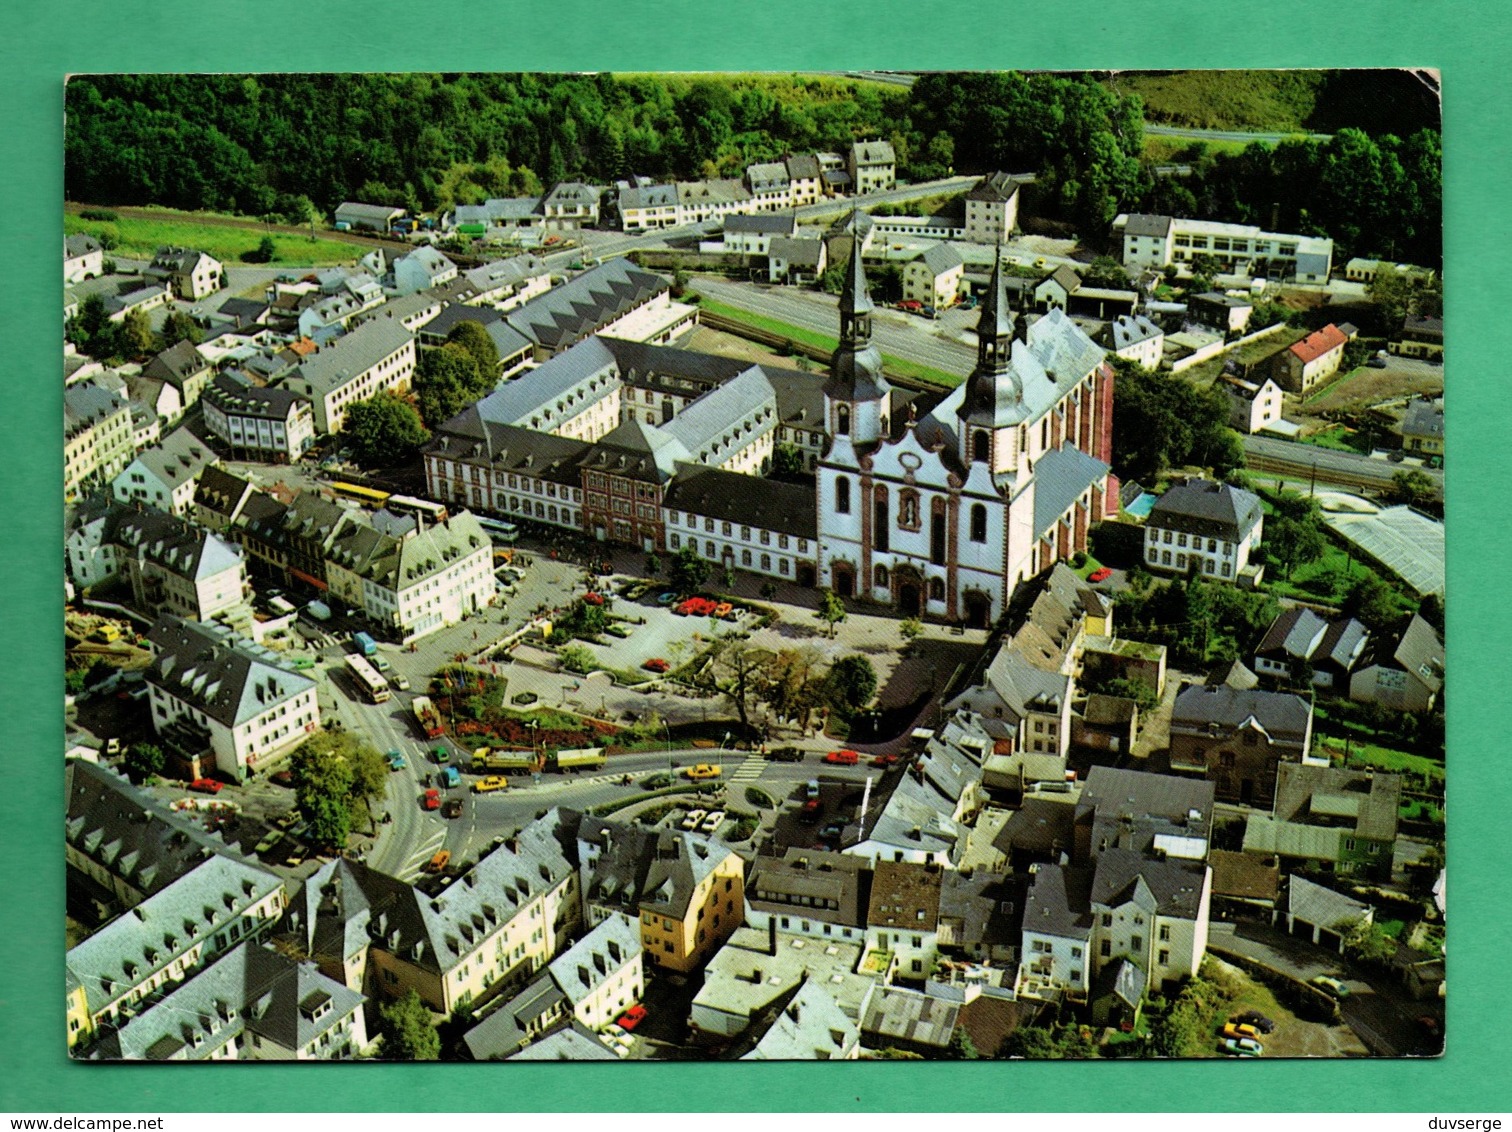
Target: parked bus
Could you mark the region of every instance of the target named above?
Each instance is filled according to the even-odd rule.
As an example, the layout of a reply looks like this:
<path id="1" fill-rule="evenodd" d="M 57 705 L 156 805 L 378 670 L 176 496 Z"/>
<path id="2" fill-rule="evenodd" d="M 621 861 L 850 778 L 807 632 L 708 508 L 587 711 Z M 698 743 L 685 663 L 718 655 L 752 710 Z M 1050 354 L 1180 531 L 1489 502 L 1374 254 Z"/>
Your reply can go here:
<path id="1" fill-rule="evenodd" d="M 333 481 L 330 486 L 333 492 L 338 498 L 350 500 L 376 509 L 385 505 L 391 498 L 390 493 L 343 481 Z"/>
<path id="2" fill-rule="evenodd" d="M 390 510 L 411 514 L 424 519 L 431 524 L 441 524 L 449 518 L 447 508 L 442 504 L 406 495 L 395 494 L 388 497 L 386 505 Z"/>
<path id="3" fill-rule="evenodd" d="M 501 520 L 497 520 L 477 515 L 477 520 L 481 529 L 496 543 L 512 543 L 517 540 L 519 532 L 515 524 Z"/>
<path id="4" fill-rule="evenodd" d="M 346 666 L 354 681 L 372 703 L 385 703 L 391 697 L 388 683 L 364 657 L 356 654 L 348 654 L 345 658 Z"/>

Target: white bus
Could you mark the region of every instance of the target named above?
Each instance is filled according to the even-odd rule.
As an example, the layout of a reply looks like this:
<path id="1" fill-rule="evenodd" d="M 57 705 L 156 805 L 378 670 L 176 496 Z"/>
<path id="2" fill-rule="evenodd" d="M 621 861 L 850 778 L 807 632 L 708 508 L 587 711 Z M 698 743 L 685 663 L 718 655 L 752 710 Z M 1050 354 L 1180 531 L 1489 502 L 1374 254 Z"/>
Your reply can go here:
<path id="1" fill-rule="evenodd" d="M 512 523 L 480 516 L 476 517 L 481 529 L 496 543 L 512 543 L 517 540 L 519 532 L 517 527 Z"/>
<path id="2" fill-rule="evenodd" d="M 386 505 L 388 509 L 424 518 L 429 524 L 439 524 L 445 522 L 448 516 L 447 508 L 442 504 L 411 496 L 396 494 L 389 496 Z"/>
<path id="3" fill-rule="evenodd" d="M 356 654 L 348 654 L 345 658 L 346 666 L 354 681 L 372 703 L 385 703 L 390 697 L 390 689 L 387 682 L 366 658 Z"/>

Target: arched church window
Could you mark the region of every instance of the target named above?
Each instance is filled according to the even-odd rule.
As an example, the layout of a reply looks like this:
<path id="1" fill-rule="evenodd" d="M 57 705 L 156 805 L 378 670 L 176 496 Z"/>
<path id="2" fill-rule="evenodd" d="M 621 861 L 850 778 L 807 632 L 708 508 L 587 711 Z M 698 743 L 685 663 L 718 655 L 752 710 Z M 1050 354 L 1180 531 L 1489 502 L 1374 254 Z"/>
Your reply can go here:
<path id="1" fill-rule="evenodd" d="M 979 503 L 971 506 L 969 524 L 969 538 L 971 542 L 985 543 L 987 538 L 987 513 L 984 505 Z"/>
<path id="2" fill-rule="evenodd" d="M 835 484 L 835 509 L 838 514 L 849 514 L 851 509 L 850 500 L 850 482 L 848 477 L 837 477 Z"/>
<path id="3" fill-rule="evenodd" d="M 850 430 L 850 410 L 848 406 L 841 405 L 837 408 L 836 415 L 836 431 L 837 435 L 848 435 Z"/>
<path id="4" fill-rule="evenodd" d="M 985 430 L 977 430 L 973 436 L 973 443 L 972 460 L 978 462 L 985 462 L 989 461 L 990 441 L 990 434 Z"/>

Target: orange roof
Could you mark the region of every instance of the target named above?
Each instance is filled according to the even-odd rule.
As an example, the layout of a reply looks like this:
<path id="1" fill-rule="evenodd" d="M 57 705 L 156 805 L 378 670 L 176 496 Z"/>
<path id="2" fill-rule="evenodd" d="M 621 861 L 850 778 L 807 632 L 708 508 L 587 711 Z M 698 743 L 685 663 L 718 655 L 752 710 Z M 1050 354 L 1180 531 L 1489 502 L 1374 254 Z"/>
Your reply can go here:
<path id="1" fill-rule="evenodd" d="M 302 337 L 289 345 L 289 349 L 300 356 L 306 356 L 317 351 L 318 347 L 314 341 L 307 337 Z"/>
<path id="2" fill-rule="evenodd" d="M 1330 351 L 1347 343 L 1347 337 L 1335 324 L 1329 324 L 1291 346 L 1291 352 L 1299 358 L 1304 364 L 1312 362 Z"/>

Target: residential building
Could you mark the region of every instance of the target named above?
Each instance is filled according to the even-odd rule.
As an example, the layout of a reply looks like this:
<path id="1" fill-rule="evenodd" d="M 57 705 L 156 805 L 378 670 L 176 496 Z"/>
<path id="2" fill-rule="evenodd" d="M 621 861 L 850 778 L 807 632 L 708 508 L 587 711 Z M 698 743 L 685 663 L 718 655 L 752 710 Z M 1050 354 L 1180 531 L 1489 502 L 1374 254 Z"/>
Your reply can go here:
<path id="1" fill-rule="evenodd" d="M 745 181 L 757 209 L 764 212 L 782 211 L 793 207 L 793 187 L 787 163 L 783 162 L 755 163 L 746 167 Z"/>
<path id="2" fill-rule="evenodd" d="M 782 858 L 757 857 L 745 884 L 745 925 L 764 932 L 769 928 L 820 940 L 859 945 L 865 941 L 867 917 L 870 904 L 871 862 L 853 855 L 789 847 Z"/>
<path id="3" fill-rule="evenodd" d="M 166 245 L 157 250 L 151 263 L 143 272 L 144 277 L 162 281 L 178 299 L 188 302 L 199 302 L 224 286 L 224 267 L 219 261 L 200 250 Z"/>
<path id="4" fill-rule="evenodd" d="M 1332 265 L 1333 243 L 1331 239 L 1262 231 L 1257 226 L 1138 214 L 1121 214 L 1113 221 L 1113 231 L 1122 238 L 1124 267 L 1160 269 L 1170 264 L 1188 266 L 1197 255 L 1207 256 L 1216 262 L 1219 271 L 1226 274 L 1246 274 L 1278 281 L 1318 284 L 1327 283 Z"/>
<path id="5" fill-rule="evenodd" d="M 786 580 L 813 580 L 818 552 L 815 496 L 812 487 L 772 480 L 765 481 L 760 492 L 752 495 L 752 476 L 683 462 L 666 486 L 662 506 L 666 549 L 674 553 L 690 545 L 703 557 L 722 565 Z"/>
<path id="6" fill-rule="evenodd" d="M 1117 506 L 1116 484 L 1110 492 L 1112 374 L 1100 349 L 1060 311 L 1053 311 L 1030 327 L 1026 315 L 1013 321 L 1007 308 L 1001 265 L 997 263 L 978 324 L 978 360 L 973 374 L 921 418 L 893 421 L 894 394 L 871 336 L 872 303 L 867 292 L 857 228 L 840 300 L 841 336 L 824 389 L 826 430 L 832 443 L 819 465 L 820 584 L 839 593 L 891 605 L 907 617 L 928 614 L 985 628 L 998 619 L 1017 583 L 1085 547 L 1087 528 Z"/>
<path id="7" fill-rule="evenodd" d="M 118 324 L 123 323 L 128 314 L 137 310 L 145 314 L 168 306 L 172 294 L 167 287 L 157 284 L 148 284 L 121 294 L 110 296 L 106 299 L 106 308 L 108 312 L 108 321 Z"/>
<path id="8" fill-rule="evenodd" d="M 369 399 L 382 390 L 403 394 L 409 387 L 417 359 L 414 336 L 399 322 L 376 316 L 349 333 L 334 340 L 306 358 L 282 383 L 283 387 L 308 399 L 312 406 L 316 431 L 322 435 L 337 433 L 344 427 L 347 410 L 352 403 Z"/>
<path id="9" fill-rule="evenodd" d="M 1253 310 L 1253 301 L 1250 297 L 1216 291 L 1210 291 L 1192 297 L 1188 303 L 1189 315 L 1197 322 L 1227 337 L 1241 335 L 1247 329 Z"/>
<path id="10" fill-rule="evenodd" d="M 1243 852 L 1277 862 L 1286 873 L 1301 868 L 1390 880 L 1402 797 L 1402 775 L 1286 763 L 1280 765 L 1273 813 L 1250 815 L 1245 826 Z"/>
<path id="11" fill-rule="evenodd" d="M 1304 393 L 1338 372 L 1349 338 L 1335 325 L 1331 323 L 1309 334 L 1276 356 L 1276 377 L 1286 389 L 1294 393 Z"/>
<path id="12" fill-rule="evenodd" d="M 956 1031 L 962 1006 L 959 1001 L 915 990 L 890 986 L 879 988 L 871 997 L 860 1025 L 862 1045 L 868 1050 L 898 1049 L 932 1059 L 938 1059 L 944 1056 Z"/>
<path id="13" fill-rule="evenodd" d="M 1406 318 L 1402 330 L 1391 338 L 1388 347 L 1392 354 L 1426 360 L 1431 362 L 1441 360 L 1444 352 L 1443 318 L 1410 314 Z"/>
<path id="14" fill-rule="evenodd" d="M 1166 573 L 1185 573 L 1194 567 L 1204 577 L 1232 581 L 1249 577 L 1252 570 L 1257 581 L 1260 567 L 1251 568 L 1249 553 L 1260 543 L 1263 531 L 1263 511 L 1257 495 L 1228 484 L 1196 478 L 1169 488 L 1157 501 L 1144 522 L 1144 561 L 1149 570 Z"/>
<path id="15" fill-rule="evenodd" d="M 737 252 L 748 255 L 768 255 L 771 243 L 777 238 L 793 239 L 797 232 L 796 216 L 790 212 L 777 215 L 764 214 L 732 215 L 726 218 L 724 223 L 723 244 L 726 251 Z"/>
<path id="16" fill-rule="evenodd" d="M 571 1021 L 543 1036 L 506 1060 L 519 1061 L 573 1062 L 596 1061 L 617 1061 L 617 1055 L 597 1036 L 575 1021 Z"/>
<path id="17" fill-rule="evenodd" d="M 1176 775 L 1093 766 L 1074 805 L 1073 841 L 1069 852 L 1077 865 L 1093 862 L 1105 851 L 1115 848 L 1130 850 L 1149 858 L 1205 862 L 1210 851 L 1216 790 L 1212 782 Z"/>
<path id="18" fill-rule="evenodd" d="M 106 1026 L 117 1027 L 161 1000 L 166 990 L 191 978 L 199 967 L 243 943 L 259 943 L 270 936 L 285 904 L 281 879 L 255 865 L 216 853 L 169 885 L 153 893 L 70 949 L 64 960 L 69 977 L 81 987 L 85 1005 L 80 1033 L 97 1032 Z"/>
<path id="19" fill-rule="evenodd" d="M 1357 702 L 1374 703 L 1393 710 L 1407 712 L 1426 712 L 1432 710 L 1444 682 L 1445 654 L 1443 642 L 1438 632 L 1418 614 L 1413 614 L 1402 629 L 1374 637 L 1349 679 L 1349 698 Z"/>
<path id="20" fill-rule="evenodd" d="M 63 281 L 67 286 L 103 275 L 103 245 L 92 236 L 82 233 L 64 237 L 64 252 Z"/>
<path id="21" fill-rule="evenodd" d="M 619 208 L 622 230 L 629 232 L 676 227 L 680 223 L 678 186 L 674 184 L 656 184 L 652 185 L 627 187 L 619 191 Z"/>
<path id="22" fill-rule="evenodd" d="M 534 980 L 522 991 L 491 1012 L 462 1037 L 473 1061 L 491 1061 L 507 1059 L 544 1035 L 568 1016 L 568 1000 L 548 971 Z"/>
<path id="23" fill-rule="evenodd" d="M 507 316 L 508 324 L 535 345 L 535 360 L 541 362 L 596 334 L 642 341 L 668 342 L 696 322 L 697 309 L 671 302 L 669 282 L 660 276 L 640 270 L 623 257 L 616 257 L 513 309 Z"/>
<path id="24" fill-rule="evenodd" d="M 939 309 L 949 307 L 957 301 L 963 286 L 964 263 L 958 250 L 951 243 L 938 243 L 929 247 L 918 257 L 905 265 L 903 276 L 904 298 Z"/>
<path id="25" fill-rule="evenodd" d="M 178 343 L 152 358 L 144 367 L 142 373 L 145 378 L 160 380 L 171 385 L 178 391 L 182 408 L 187 409 L 196 402 L 215 374 L 215 367 L 195 346 L 186 340 Z"/>
<path id="26" fill-rule="evenodd" d="M 246 941 L 125 1021 L 87 1053 L 91 1059 L 116 1061 L 218 1061 L 353 1060 L 368 1048 L 363 995 L 321 974 L 313 964 L 289 958 L 271 948 Z"/>
<path id="27" fill-rule="evenodd" d="M 1266 376 L 1257 381 L 1249 380 L 1230 374 L 1220 375 L 1217 386 L 1227 398 L 1229 413 L 1228 422 L 1230 427 L 1247 434 L 1262 432 L 1282 419 L 1284 396 L 1282 389 L 1273 378 Z"/>
<path id="28" fill-rule="evenodd" d="M 711 956 L 703 970 L 703 983 L 691 1004 L 688 1022 L 696 1034 L 714 1040 L 734 1038 L 758 1023 L 768 1009 L 784 1002 L 809 979 L 825 987 L 833 1007 L 854 1026 L 883 974 L 864 967 L 862 943 L 820 941 L 798 933 L 782 932 L 773 924 L 765 928 L 741 927 Z"/>
<path id="29" fill-rule="evenodd" d="M 1347 691 L 1350 673 L 1365 651 L 1369 635 L 1364 625 L 1353 618 L 1326 620 L 1309 608 L 1297 606 L 1283 611 L 1269 627 L 1254 656 L 1254 672 L 1290 682 L 1301 682 L 1339 692 Z"/>
<path id="30" fill-rule="evenodd" d="M 1444 421 L 1443 398 L 1422 398 L 1412 402 L 1408 407 L 1400 426 L 1403 450 L 1410 454 L 1431 457 L 1442 457 L 1444 453 L 1443 435 Z"/>
<path id="31" fill-rule="evenodd" d="M 536 228 L 543 224 L 542 198 L 532 197 L 515 198 L 490 198 L 480 205 L 457 205 L 452 213 L 443 220 L 443 228 L 486 238 L 496 234 L 503 236 L 518 235 L 521 230 Z"/>
<path id="32" fill-rule="evenodd" d="M 336 208 L 334 216 L 337 227 L 345 226 L 352 229 L 367 229 L 386 233 L 392 230 L 392 223 L 407 214 L 403 208 L 355 202 L 344 202 Z"/>
<path id="33" fill-rule="evenodd" d="M 682 225 L 712 221 L 723 222 L 728 215 L 755 211 L 757 203 L 739 179 L 715 179 L 702 181 L 677 183 L 677 224 Z"/>
<path id="34" fill-rule="evenodd" d="M 126 399 L 90 381 L 66 387 L 63 394 L 64 426 L 65 498 L 71 500 L 83 489 L 102 481 L 112 481 L 136 455 L 135 436 L 131 406 Z"/>
<path id="35" fill-rule="evenodd" d="M 767 248 L 769 282 L 798 284 L 815 282 L 823 273 L 827 263 L 825 244 L 821 239 L 789 238 L 774 235 Z"/>
<path id="36" fill-rule="evenodd" d="M 205 426 L 230 447 L 233 456 L 279 463 L 297 462 L 315 442 L 314 416 L 310 402 L 302 395 L 285 388 L 256 387 L 232 374 L 222 374 L 214 379 L 203 398 Z"/>
<path id="37" fill-rule="evenodd" d="M 160 444 L 140 452 L 112 482 L 112 493 L 117 500 L 126 503 L 140 503 L 178 515 L 188 515 L 192 506 L 195 484 L 204 468 L 220 464 L 218 456 L 186 428 L 179 428 L 164 438 Z"/>
<path id="38" fill-rule="evenodd" d="M 1213 784 L 1218 801 L 1269 807 L 1274 802 L 1278 770 L 1282 762 L 1306 762 L 1311 754 L 1313 711 L 1311 702 L 1293 694 L 1195 685 L 1183 689 L 1176 698 L 1170 728 L 1170 764 L 1174 773 L 1191 772 L 1203 775 Z"/>
<path id="39" fill-rule="evenodd" d="M 996 172 L 984 176 L 965 196 L 965 240 L 974 243 L 999 245 L 1007 242 L 1018 227 L 1019 183 L 1006 173 Z"/>
<path id="40" fill-rule="evenodd" d="M 896 188 L 896 156 L 891 142 L 879 140 L 853 142 L 848 152 L 848 170 L 854 191 L 862 195 Z"/>
<path id="41" fill-rule="evenodd" d="M 943 871 L 939 866 L 880 860 L 875 864 L 867 920 L 867 948 L 869 952 L 888 954 L 899 977 L 920 982 L 933 972 L 938 952 L 938 930 L 941 886 Z"/>
<path id="42" fill-rule="evenodd" d="M 551 272 L 545 261 L 533 255 L 521 255 L 509 259 L 492 261 L 463 273 L 453 286 L 464 286 L 468 294 L 459 301 L 472 305 L 491 307 L 502 312 L 510 310 L 549 290 L 551 286 Z"/>
<path id="43" fill-rule="evenodd" d="M 276 501 L 256 490 L 250 479 L 235 475 L 217 467 L 211 467 L 202 472 L 194 495 L 192 520 L 200 526 L 231 538 L 239 538 L 239 529 L 249 516 L 249 504 L 256 500 Z"/>
<path id="44" fill-rule="evenodd" d="M 740 1060 L 766 1060 L 777 1061 L 810 1060 L 828 1061 L 854 1059 L 860 1055 L 860 1034 L 856 1023 L 836 1002 L 832 987 L 809 977 L 754 1038 L 749 1048 L 738 1052 Z"/>
<path id="45" fill-rule="evenodd" d="M 433 246 L 421 246 L 394 261 L 393 267 L 394 289 L 399 296 L 430 290 L 458 278 L 458 266 Z"/>
<path id="46" fill-rule="evenodd" d="M 644 985 L 640 933 L 637 921 L 620 913 L 601 920 L 584 936 L 549 964 L 550 975 L 565 997 L 568 1010 L 584 1026 L 593 1031 L 601 1030 L 641 999 Z"/>
<path id="47" fill-rule="evenodd" d="M 601 197 L 604 190 L 600 187 L 579 182 L 558 182 L 545 195 L 541 203 L 541 210 L 544 215 L 546 227 L 569 230 L 596 226 L 599 222 Z"/>
<path id="48" fill-rule="evenodd" d="M 788 155 L 785 161 L 791 189 L 791 206 L 795 208 L 818 202 L 824 194 L 821 165 L 815 154 Z"/>
<path id="49" fill-rule="evenodd" d="M 585 918 L 590 925 L 619 912 L 639 918 L 641 944 L 647 958 L 658 967 L 682 974 L 696 969 L 741 925 L 744 903 L 744 864 L 739 856 L 716 840 L 669 830 L 660 830 L 582 815 L 577 831 L 577 858 L 583 879 L 581 887 Z"/>
<path id="50" fill-rule="evenodd" d="M 1119 314 L 1107 327 L 1099 338 L 1100 344 L 1114 354 L 1131 361 L 1149 370 L 1159 370 L 1164 350 L 1165 335 L 1159 326 L 1146 316 Z"/>

